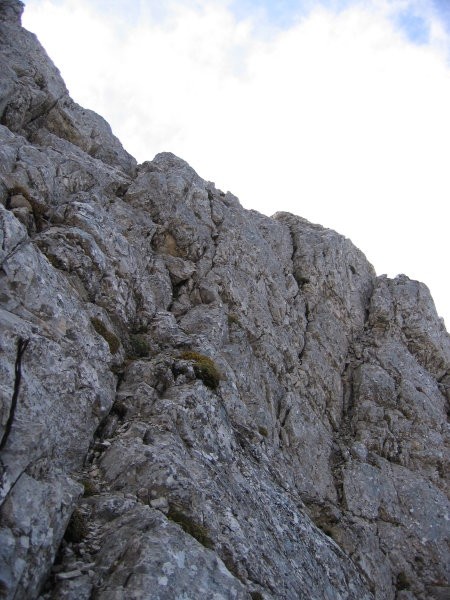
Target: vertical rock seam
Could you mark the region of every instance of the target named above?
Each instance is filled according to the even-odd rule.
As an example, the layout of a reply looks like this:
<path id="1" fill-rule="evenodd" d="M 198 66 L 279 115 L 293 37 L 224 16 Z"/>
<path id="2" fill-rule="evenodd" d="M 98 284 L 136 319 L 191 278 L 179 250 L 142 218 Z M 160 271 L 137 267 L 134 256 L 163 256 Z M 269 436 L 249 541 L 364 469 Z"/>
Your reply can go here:
<path id="1" fill-rule="evenodd" d="M 22 358 L 27 348 L 29 341 L 19 338 L 17 342 L 17 353 L 14 372 L 15 372 L 14 389 L 11 401 L 9 415 L 0 443 L 0 453 L 6 444 L 14 420 L 14 416 L 18 398 L 20 389 L 20 385 L 22 374 L 21 370 L 22 366 Z"/>

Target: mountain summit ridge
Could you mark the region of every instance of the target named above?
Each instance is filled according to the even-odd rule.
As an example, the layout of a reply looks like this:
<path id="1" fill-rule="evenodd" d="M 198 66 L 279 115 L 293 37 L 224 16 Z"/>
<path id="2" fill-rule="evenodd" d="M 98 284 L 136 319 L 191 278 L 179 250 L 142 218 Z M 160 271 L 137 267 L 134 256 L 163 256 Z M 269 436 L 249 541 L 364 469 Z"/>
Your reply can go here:
<path id="1" fill-rule="evenodd" d="M 448 593 L 448 405 L 450 397 L 450 340 L 426 286 L 403 275 L 393 279 L 377 275 L 362 253 L 344 236 L 282 211 L 271 218 L 242 208 L 237 198 L 201 178 L 186 162 L 168 152 L 138 166 L 101 117 L 72 102 L 62 79 L 35 36 L 21 27 L 22 2 L 0 0 L 0 219 L 1 226 L 0 391 L 0 596 L 10 599 L 264 599 L 442 600 Z"/>

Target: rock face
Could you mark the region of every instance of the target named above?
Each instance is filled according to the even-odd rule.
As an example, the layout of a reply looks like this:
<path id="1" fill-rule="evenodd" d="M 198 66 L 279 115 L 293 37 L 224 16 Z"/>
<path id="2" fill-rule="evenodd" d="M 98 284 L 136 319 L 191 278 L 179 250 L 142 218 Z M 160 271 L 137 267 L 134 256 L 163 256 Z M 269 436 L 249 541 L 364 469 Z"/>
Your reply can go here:
<path id="1" fill-rule="evenodd" d="M 450 386 L 450 341 L 426 287 L 402 275 L 394 280 L 376 276 L 363 254 L 341 235 L 284 212 L 269 218 L 242 208 L 236 197 L 201 179 L 187 163 L 167 152 L 137 167 L 101 117 L 76 105 L 35 36 L 20 27 L 22 4 L 16 0 L 0 0 L 0 144 L 1 301 L 0 424 L 1 428 L 0 595 L 7 599 L 294 599 L 414 600 L 448 598 L 448 436 L 446 428 Z"/>

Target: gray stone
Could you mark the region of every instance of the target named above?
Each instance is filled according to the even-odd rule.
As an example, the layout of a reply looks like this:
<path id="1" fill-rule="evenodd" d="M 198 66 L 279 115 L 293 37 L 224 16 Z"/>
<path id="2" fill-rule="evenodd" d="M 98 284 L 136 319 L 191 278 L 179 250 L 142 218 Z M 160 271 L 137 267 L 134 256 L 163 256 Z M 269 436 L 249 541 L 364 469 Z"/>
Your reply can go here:
<path id="1" fill-rule="evenodd" d="M 392 280 L 378 276 L 361 252 L 339 234 L 284 212 L 271 218 L 243 209 L 236 197 L 203 180 L 186 162 L 167 152 L 137 167 L 101 118 L 75 104 L 35 36 L 20 27 L 23 4 L 15 0 L 0 0 L 0 354 L 0 592 L 8 599 L 173 598 L 419 600 L 444 598 L 448 592 L 448 403 L 450 399 L 450 340 L 426 287 L 402 275 Z"/>
<path id="2" fill-rule="evenodd" d="M 77 569 L 72 571 L 66 572 L 61 572 L 56 575 L 56 579 L 62 580 L 71 579 L 79 577 L 83 574 L 80 570 Z"/>

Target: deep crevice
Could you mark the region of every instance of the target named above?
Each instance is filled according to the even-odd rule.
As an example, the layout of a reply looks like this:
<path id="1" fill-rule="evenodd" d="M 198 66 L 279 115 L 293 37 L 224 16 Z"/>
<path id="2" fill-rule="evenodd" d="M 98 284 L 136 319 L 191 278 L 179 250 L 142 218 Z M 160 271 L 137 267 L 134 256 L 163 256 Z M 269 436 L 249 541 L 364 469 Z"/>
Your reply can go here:
<path id="1" fill-rule="evenodd" d="M 19 394 L 22 375 L 22 359 L 30 340 L 19 337 L 17 343 L 17 349 L 15 365 L 15 375 L 13 395 L 12 396 L 9 414 L 8 418 L 2 438 L 0 442 L 0 451 L 3 450 L 7 442 L 13 423 Z"/>

